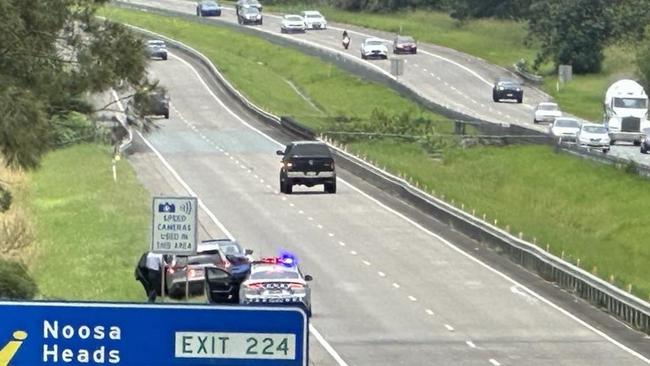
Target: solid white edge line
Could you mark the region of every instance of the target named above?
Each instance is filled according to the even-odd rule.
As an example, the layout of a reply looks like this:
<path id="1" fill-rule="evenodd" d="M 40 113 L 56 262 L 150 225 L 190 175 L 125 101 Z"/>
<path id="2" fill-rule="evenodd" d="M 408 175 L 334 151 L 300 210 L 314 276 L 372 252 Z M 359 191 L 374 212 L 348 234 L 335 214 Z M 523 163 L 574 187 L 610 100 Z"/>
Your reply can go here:
<path id="1" fill-rule="evenodd" d="M 172 174 L 189 194 L 197 198 L 199 205 L 208 215 L 213 222 L 215 222 L 227 237 L 232 240 L 236 240 L 234 237 L 216 217 L 189 186 L 170 165 L 161 154 L 139 131 L 136 131 L 145 143 L 150 148 L 163 164 Z M 184 60 L 174 55 L 170 55 L 179 60 L 189 67 L 195 74 L 214 99 L 218 101 L 220 105 L 241 122 L 248 127 L 268 138 L 272 142 L 282 145 L 270 137 L 265 135 L 260 131 L 247 123 L 240 117 L 238 116 L 229 108 L 213 93 L 205 82 L 200 76 L 197 70 Z M 346 366 L 348 365 L 341 357 L 338 353 L 317 330 L 310 322 L 309 327 L 310 331 L 321 345 L 340 366 Z"/>
<path id="2" fill-rule="evenodd" d="M 608 335 L 596 328 L 590 325 L 581 319 L 530 289 L 503 273 L 465 252 L 437 234 L 429 230 L 403 214 L 389 207 L 381 202 L 345 180 L 341 178 L 336 179 L 340 181 L 352 189 L 383 208 L 406 221 L 423 232 L 437 239 L 450 248 L 488 270 L 496 274 L 511 283 L 519 286 L 541 301 L 550 306 L 611 343 L 641 360 L 647 364 L 650 364 L 650 360 L 644 356 L 612 338 Z M 270 141 L 280 146 L 284 145 L 248 123 L 238 116 L 217 97 L 193 66 L 181 58 L 170 53 L 171 56 L 178 59 L 192 70 L 211 96 L 225 109 L 238 120 L 247 127 L 256 132 Z"/>

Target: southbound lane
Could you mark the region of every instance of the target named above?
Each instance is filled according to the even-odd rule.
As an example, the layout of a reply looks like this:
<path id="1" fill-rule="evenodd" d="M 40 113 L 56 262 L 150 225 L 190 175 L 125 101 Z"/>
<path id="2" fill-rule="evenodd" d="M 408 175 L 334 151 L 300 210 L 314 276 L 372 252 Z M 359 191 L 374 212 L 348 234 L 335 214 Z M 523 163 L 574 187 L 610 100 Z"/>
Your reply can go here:
<path id="1" fill-rule="evenodd" d="M 282 248 L 295 251 L 302 260 L 304 270 L 315 277 L 313 323 L 348 363 L 355 365 L 397 364 L 510 365 L 640 365 L 648 362 L 642 360 L 499 273 L 479 263 L 432 233 L 420 228 L 379 204 L 354 187 L 339 182 L 339 193 L 332 195 L 321 194 L 317 189 L 297 189 L 298 194 L 287 196 L 278 193 L 279 158 L 273 154 L 280 147 L 276 141 L 256 130 L 254 121 L 234 106 L 223 105 L 185 60 L 172 56 L 169 61 L 152 63 L 152 71 L 170 91 L 173 107 L 170 120 L 160 122 L 161 128 L 148 137 L 152 144 L 233 234 L 246 246 L 255 249 L 258 254 L 272 255 Z"/>

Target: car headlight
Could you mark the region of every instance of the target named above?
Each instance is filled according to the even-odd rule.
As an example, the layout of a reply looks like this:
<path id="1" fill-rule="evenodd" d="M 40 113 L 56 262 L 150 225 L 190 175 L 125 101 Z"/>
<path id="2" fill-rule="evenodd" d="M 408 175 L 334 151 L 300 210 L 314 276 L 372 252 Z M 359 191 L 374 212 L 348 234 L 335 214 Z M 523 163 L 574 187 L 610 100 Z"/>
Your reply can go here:
<path id="1" fill-rule="evenodd" d="M 502 91 L 506 88 L 502 87 L 498 87 L 499 92 L 500 91 Z"/>
<path id="2" fill-rule="evenodd" d="M 517 92 L 521 91 L 521 88 L 516 88 L 516 91 L 519 91 Z"/>

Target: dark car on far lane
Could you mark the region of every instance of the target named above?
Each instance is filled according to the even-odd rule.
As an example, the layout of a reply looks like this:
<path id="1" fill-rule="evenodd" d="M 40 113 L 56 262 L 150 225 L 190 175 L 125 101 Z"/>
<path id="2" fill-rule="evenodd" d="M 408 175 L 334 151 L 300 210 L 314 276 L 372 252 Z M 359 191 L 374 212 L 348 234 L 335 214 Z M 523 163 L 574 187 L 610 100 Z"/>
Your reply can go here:
<path id="1" fill-rule="evenodd" d="M 523 86 L 517 81 L 513 79 L 509 78 L 499 78 L 495 83 L 493 87 L 493 102 L 499 102 L 505 99 L 516 100 L 517 103 L 522 103 L 523 99 Z"/>
<path id="2" fill-rule="evenodd" d="M 336 193 L 336 175 L 334 158 L 328 146 L 324 143 L 316 141 L 296 141 L 287 145 L 284 151 L 278 149 L 277 154 L 283 156 L 282 161 L 282 166 L 280 172 L 280 190 L 282 193 L 291 194 L 294 185 L 304 185 L 310 187 L 316 185 L 323 184 L 325 192 L 330 193 Z"/>
<path id="3" fill-rule="evenodd" d="M 644 154 L 647 154 L 650 150 L 650 128 L 646 128 L 642 130 L 642 139 L 640 145 L 640 152 Z"/>
<path id="4" fill-rule="evenodd" d="M 393 54 L 400 54 L 404 53 L 415 54 L 417 53 L 417 43 L 413 37 L 409 36 L 397 35 L 393 42 Z"/>
<path id="5" fill-rule="evenodd" d="M 213 16 L 221 16 L 222 9 L 216 1 L 209 0 L 200 1 L 197 5 L 196 10 L 196 15 L 202 17 Z"/>

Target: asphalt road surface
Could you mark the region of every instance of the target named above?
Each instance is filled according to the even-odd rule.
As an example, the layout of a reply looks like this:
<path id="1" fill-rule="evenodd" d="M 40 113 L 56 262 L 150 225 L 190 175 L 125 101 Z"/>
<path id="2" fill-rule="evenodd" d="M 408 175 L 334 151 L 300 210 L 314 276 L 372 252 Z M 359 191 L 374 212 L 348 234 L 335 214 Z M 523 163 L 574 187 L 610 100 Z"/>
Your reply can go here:
<path id="1" fill-rule="evenodd" d="M 506 275 L 480 262 L 376 197 L 379 193 L 345 172 L 340 172 L 339 191 L 336 195 L 323 194 L 320 186 L 309 189 L 297 187 L 293 195 L 280 194 L 278 188 L 279 157 L 274 154 L 287 139 L 270 126 L 263 125 L 222 94 L 212 80 L 202 76 L 201 69 L 172 53 L 168 61 L 152 62 L 151 71 L 169 90 L 172 102 L 171 118 L 159 120 L 160 128 L 140 142 L 130 160 L 151 192 L 158 194 L 195 194 L 201 199 L 203 236 L 224 236 L 228 232 L 258 255 L 274 255 L 281 249 L 292 250 L 300 258 L 304 272 L 314 276 L 313 293 L 312 343 L 317 331 L 324 339 L 313 351 L 312 363 L 320 365 L 550 365 L 648 365 L 648 340 L 618 324 L 619 331 L 610 337 L 579 319 L 606 316 L 594 309 L 575 316 Z M 614 340 L 621 339 L 638 353 Z"/>
<path id="2" fill-rule="evenodd" d="M 472 117 L 497 123 L 517 124 L 546 133 L 548 126 L 544 124 L 533 125 L 533 107 L 540 102 L 553 99 L 535 87 L 524 86 L 524 104 L 518 104 L 511 102 L 493 103 L 492 98 L 492 86 L 495 79 L 501 76 L 514 76 L 511 72 L 501 67 L 490 64 L 479 58 L 447 48 L 419 42 L 418 55 L 398 55 L 406 60 L 405 73 L 399 77 L 399 81 L 435 103 Z M 392 42 L 394 35 L 390 33 L 341 24 L 331 24 L 327 30 L 308 31 L 304 34 L 281 34 L 280 29 L 281 20 L 280 16 L 264 12 L 264 25 L 249 26 L 300 42 L 315 45 L 329 51 L 355 59 L 367 67 L 390 74 L 390 60 L 361 60 L 359 48 L 364 39 L 373 36 Z M 124 2 L 175 11 L 188 14 L 195 14 L 196 1 L 178 0 L 121 0 Z M 610 155 L 632 160 L 650 166 L 650 155 L 644 155 L 639 152 L 639 148 L 631 145 L 620 144 L 611 148 Z M 226 7 L 221 17 L 206 18 L 218 22 L 237 23 L 234 9 Z M 341 34 L 344 29 L 348 30 L 352 43 L 348 50 L 343 49 L 341 42 Z"/>

